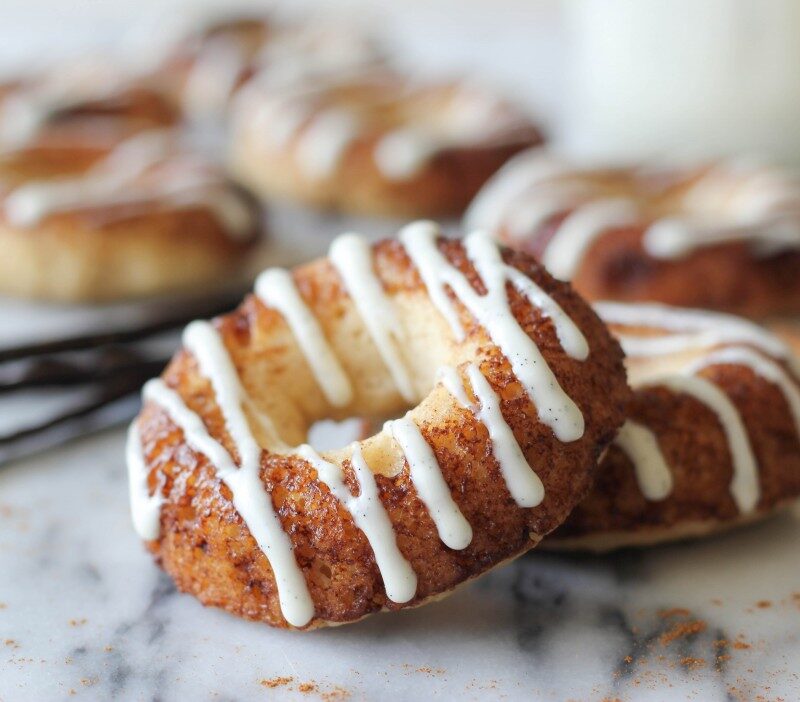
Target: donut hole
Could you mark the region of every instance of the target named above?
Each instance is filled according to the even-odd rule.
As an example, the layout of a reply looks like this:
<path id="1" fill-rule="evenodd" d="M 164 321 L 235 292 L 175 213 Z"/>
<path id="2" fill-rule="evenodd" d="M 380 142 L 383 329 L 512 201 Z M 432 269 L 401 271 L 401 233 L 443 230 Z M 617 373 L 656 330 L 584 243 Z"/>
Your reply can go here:
<path id="1" fill-rule="evenodd" d="M 324 419 L 314 422 L 309 428 L 306 441 L 316 450 L 320 452 L 330 451 L 366 438 L 371 434 L 372 424 L 369 420 L 359 417 L 351 417 L 339 421 L 332 419 Z"/>

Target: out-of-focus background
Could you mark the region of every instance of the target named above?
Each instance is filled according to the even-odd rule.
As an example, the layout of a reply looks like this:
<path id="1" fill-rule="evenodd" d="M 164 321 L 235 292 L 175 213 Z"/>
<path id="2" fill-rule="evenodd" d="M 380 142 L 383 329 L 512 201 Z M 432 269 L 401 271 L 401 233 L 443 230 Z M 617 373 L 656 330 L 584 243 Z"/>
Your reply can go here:
<path id="1" fill-rule="evenodd" d="M 376 33 L 409 64 L 437 73 L 466 74 L 488 78 L 524 102 L 549 126 L 558 143 L 581 154 L 602 158 L 693 157 L 748 152 L 793 165 L 800 162 L 800 7 L 796 0 L 492 0 L 411 0 L 399 3 L 382 0 L 298 0 L 288 3 L 158 0 L 123 2 L 87 0 L 65 3 L 52 0 L 6 0 L 3 4 L 0 64 L 5 71 L 92 48 L 125 52 L 141 60 L 151 59 L 159 40 L 167 42 L 194 17 L 246 9 L 274 9 L 289 16 L 317 15 L 360 25 Z"/>

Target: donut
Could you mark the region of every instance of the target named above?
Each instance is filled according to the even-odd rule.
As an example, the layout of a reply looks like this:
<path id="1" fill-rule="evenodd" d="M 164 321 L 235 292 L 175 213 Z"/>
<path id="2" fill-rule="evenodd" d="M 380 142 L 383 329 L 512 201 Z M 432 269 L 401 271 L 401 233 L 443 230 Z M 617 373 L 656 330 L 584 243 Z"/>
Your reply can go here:
<path id="1" fill-rule="evenodd" d="M 597 303 L 595 309 L 621 342 L 627 356 L 628 373 L 635 391 L 626 422 L 601 463 L 595 488 L 547 543 L 549 548 L 600 550 L 644 545 L 711 534 L 767 517 L 800 498 L 800 362 L 778 336 L 743 318 L 703 311 L 677 309 L 655 304 Z"/>
<path id="2" fill-rule="evenodd" d="M 241 91 L 231 110 L 230 162 L 233 172 L 259 195 L 293 200 L 319 207 L 358 213 L 404 217 L 453 215 L 461 212 L 480 187 L 509 157 L 521 149 L 541 141 L 540 133 L 515 107 L 484 88 L 460 82 L 418 83 L 385 68 L 366 70 L 312 72 L 303 77 L 283 78 L 270 74 L 252 79 Z"/>
<path id="3" fill-rule="evenodd" d="M 169 99 L 153 87 L 98 59 L 69 61 L 44 73 L 0 84 L 0 161 L 11 170 L 23 172 L 29 177 L 47 176 L 83 170 L 121 142 L 143 131 L 171 127 L 178 124 L 180 115 Z"/>
<path id="4" fill-rule="evenodd" d="M 0 294 L 56 301 L 104 301 L 225 284 L 256 240 L 260 227 L 260 213 L 256 201 L 206 160 L 183 150 L 172 131 L 149 131 L 123 141 L 100 158 L 91 159 L 82 172 L 74 173 L 75 163 L 64 167 L 70 174 L 51 173 L 30 179 L 30 172 L 12 160 L 0 165 L 0 249 Z"/>
<path id="5" fill-rule="evenodd" d="M 538 256 L 556 278 L 571 280 L 577 291 L 590 300 L 613 300 L 627 302 L 655 302 L 682 307 L 712 309 L 759 319 L 774 314 L 800 311 L 800 182 L 779 169 L 742 160 L 715 163 L 691 168 L 586 168 L 542 150 L 531 150 L 516 157 L 479 193 L 466 214 L 467 227 L 489 229 L 503 242 Z"/>
<path id="6" fill-rule="evenodd" d="M 134 525 L 156 559 L 182 591 L 245 618 L 281 627 L 309 628 L 355 621 L 373 612 L 420 605 L 445 596 L 457 586 L 530 549 L 561 522 L 590 487 L 599 454 L 615 436 L 629 398 L 620 349 L 588 305 L 526 255 L 499 248 L 486 234 L 476 233 L 461 241 L 441 239 L 436 225 L 422 221 L 402 229 L 399 238 L 371 246 L 354 233 L 333 242 L 329 257 L 288 272 L 270 268 L 258 278 L 254 293 L 236 311 L 213 322 L 192 322 L 183 335 L 183 347 L 161 376 L 145 385 L 143 410 L 130 429 L 127 451 Z M 323 417 L 334 418 L 400 416 L 387 422 L 378 434 L 336 450 L 319 452 L 304 442 L 310 425 Z"/>
<path id="7" fill-rule="evenodd" d="M 232 18 L 212 20 L 188 32 L 167 55 L 154 77 L 157 84 L 174 96 L 175 101 L 189 118 L 195 121 L 224 119 L 233 97 L 241 86 L 256 74 L 293 72 L 322 67 L 330 70 L 369 65 L 382 61 L 380 53 L 368 38 L 351 27 L 315 23 L 294 24 L 271 17 L 244 15 Z"/>

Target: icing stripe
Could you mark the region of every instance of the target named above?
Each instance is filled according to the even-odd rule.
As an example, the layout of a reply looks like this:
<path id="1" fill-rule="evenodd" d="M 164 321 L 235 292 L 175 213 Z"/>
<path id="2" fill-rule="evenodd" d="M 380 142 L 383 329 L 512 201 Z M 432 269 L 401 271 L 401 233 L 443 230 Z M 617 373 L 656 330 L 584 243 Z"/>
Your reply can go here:
<path id="1" fill-rule="evenodd" d="M 608 229 L 630 225 L 636 222 L 638 211 L 632 200 L 619 199 L 610 199 L 591 202 L 574 210 L 561 224 L 547 246 L 542 256 L 542 262 L 554 277 L 563 280 L 569 280 L 573 277 L 593 242 Z"/>
<path id="2" fill-rule="evenodd" d="M 478 401 L 478 406 L 468 400 L 461 378 L 456 370 L 450 367 L 440 368 L 439 379 L 442 384 L 459 403 L 474 414 L 486 427 L 492 443 L 493 454 L 498 462 L 504 480 L 514 501 L 521 507 L 535 507 L 541 503 L 544 498 L 544 487 L 539 477 L 528 463 L 511 429 L 502 415 L 499 399 L 489 383 L 475 364 L 469 364 L 466 370 L 473 392 Z"/>
<path id="3" fill-rule="evenodd" d="M 453 499 L 449 487 L 444 479 L 438 462 L 430 446 L 415 423 L 407 416 L 387 423 L 387 427 L 401 448 L 409 465 L 410 476 L 415 488 L 435 523 L 440 538 L 447 547 L 458 550 L 466 548 L 472 540 L 472 529 Z"/>
<path id="4" fill-rule="evenodd" d="M 310 178 L 322 179 L 332 175 L 348 148 L 359 135 L 359 126 L 355 115 L 340 109 L 332 108 L 318 114 L 305 128 L 298 140 L 295 153 L 297 163 L 303 172 Z"/>
<path id="5" fill-rule="evenodd" d="M 330 248 L 329 256 L 331 262 L 338 272 L 346 288 L 402 397 L 409 403 L 418 399 L 413 380 L 402 356 L 403 331 L 392 304 L 386 294 L 374 270 L 370 245 L 362 238 L 355 234 L 346 234 L 335 239 Z"/>
<path id="6" fill-rule="evenodd" d="M 777 363 L 748 348 L 730 347 L 717 350 L 705 357 L 697 360 L 690 366 L 689 371 L 693 373 L 703 368 L 714 365 L 725 364 L 741 365 L 750 369 L 758 376 L 779 387 L 785 398 L 793 417 L 798 437 L 800 440 L 800 390 L 796 381 Z"/>
<path id="7" fill-rule="evenodd" d="M 304 444 L 297 448 L 297 454 L 309 463 L 317 471 L 319 479 L 326 484 L 336 498 L 352 516 L 356 525 L 365 535 L 372 549 L 389 599 L 394 602 L 403 603 L 412 599 L 416 593 L 417 577 L 414 571 L 397 546 L 396 537 L 392 524 L 380 498 L 374 476 L 364 460 L 359 445 L 354 443 L 350 461 L 359 487 L 359 497 L 354 497 L 344 481 L 344 475 L 340 467 L 323 459 L 311 446 Z"/>
<path id="8" fill-rule="evenodd" d="M 134 527 L 138 535 L 144 540 L 148 541 L 158 539 L 160 535 L 160 520 L 161 508 L 164 501 L 161 490 L 163 486 L 163 478 L 154 493 L 150 494 L 148 482 L 148 471 L 143 452 L 142 440 L 135 420 L 129 427 L 126 446 L 126 460 L 128 471 L 130 506 Z"/>
<path id="9" fill-rule="evenodd" d="M 648 428 L 632 420 L 627 420 L 620 429 L 614 443 L 625 452 L 633 464 L 639 488 L 646 499 L 652 501 L 660 501 L 669 496 L 673 488 L 673 479 L 672 474 L 664 456 L 660 449 L 656 435 Z"/>
<path id="10" fill-rule="evenodd" d="M 325 336 L 319 323 L 299 293 L 291 273 L 284 269 L 273 268 L 265 271 L 257 278 L 255 286 L 256 295 L 268 306 L 280 312 L 289 326 L 319 386 L 329 403 L 336 407 L 346 406 L 353 398 L 352 386 L 333 349 Z"/>
<path id="11" fill-rule="evenodd" d="M 485 233 L 477 232 L 469 235 L 465 241 L 468 256 L 483 280 L 487 294 L 479 295 L 461 273 L 447 261 L 437 246 L 438 227 L 424 221 L 410 226 L 401 231 L 400 238 L 409 256 L 419 272 L 433 302 L 448 320 L 456 315 L 443 287 L 448 286 L 484 329 L 508 360 L 515 374 L 536 406 L 539 418 L 545 424 L 550 427 L 561 441 L 572 441 L 580 438 L 584 431 L 584 421 L 580 409 L 564 391 L 535 343 L 521 327 L 511 311 L 506 286 L 509 279 L 519 285 L 520 277 L 509 273 L 510 267 L 503 264 L 496 245 Z M 575 352 L 580 351 L 582 335 L 552 300 L 551 312 L 563 344 Z M 540 303 L 545 303 L 544 295 L 531 280 L 526 292 L 537 295 Z"/>
<path id="12" fill-rule="evenodd" d="M 787 345 L 765 329 L 747 320 L 735 316 L 701 310 L 680 309 L 658 304 L 636 304 L 605 302 L 597 302 L 592 306 L 605 323 L 617 325 L 661 329 L 671 332 L 694 332 L 690 335 L 643 337 L 614 333 L 621 341 L 626 354 L 632 356 L 664 355 L 693 348 L 703 348 L 722 343 L 743 343 L 753 345 L 776 357 L 789 360 L 792 355 Z"/>
<path id="13" fill-rule="evenodd" d="M 140 207 L 156 203 L 167 203 L 178 208 L 201 207 L 208 208 L 225 230 L 226 234 L 237 239 L 250 237 L 255 225 L 253 212 L 237 193 L 228 186 L 219 176 L 200 170 L 186 159 L 182 161 L 174 155 L 175 133 L 168 130 L 153 130 L 135 136 L 121 143 L 101 161 L 81 176 L 28 182 L 16 188 L 4 199 L 3 210 L 9 222 L 14 226 L 24 228 L 33 227 L 52 214 L 93 207 Z M 169 163 L 170 158 L 174 159 L 173 168 L 164 182 L 147 184 L 137 181 L 147 170 L 161 163 Z"/>
<path id="14" fill-rule="evenodd" d="M 470 205 L 464 217 L 465 229 L 469 230 L 484 229 L 494 232 L 501 226 L 509 208 L 518 200 L 536 185 L 569 172 L 567 165 L 545 150 L 537 147 L 523 152 L 513 157 L 490 179 Z"/>
<path id="15" fill-rule="evenodd" d="M 757 465 L 748 436 L 739 412 L 725 393 L 712 383 L 702 378 L 694 376 L 670 376 L 649 380 L 639 387 L 664 387 L 674 392 L 690 395 L 713 411 L 717 416 L 727 438 L 733 465 L 733 476 L 730 488 L 733 499 L 742 513 L 748 513 L 756 508 L 760 495 Z"/>
<path id="16" fill-rule="evenodd" d="M 504 224 L 507 236 L 513 241 L 521 243 L 533 236 L 556 215 L 576 208 L 591 195 L 588 187 L 579 185 L 567 185 L 556 182 L 550 186 L 543 184 L 525 200 L 518 203 L 508 214 L 507 220 Z"/>
<path id="17" fill-rule="evenodd" d="M 219 476 L 230 487 L 233 497 L 233 504 L 269 561 L 275 576 L 282 611 L 288 622 L 295 626 L 304 626 L 313 617 L 314 607 L 302 572 L 295 559 L 291 541 L 284 530 L 260 476 L 261 460 L 261 449 L 254 436 L 242 406 L 246 396 L 235 368 L 221 338 L 209 322 L 193 322 L 185 330 L 183 340 L 185 346 L 195 358 L 201 372 L 211 383 L 228 432 L 237 450 L 241 466 L 237 468 L 225 450 L 217 444 L 226 457 L 220 462 L 219 456 L 211 457 Z"/>

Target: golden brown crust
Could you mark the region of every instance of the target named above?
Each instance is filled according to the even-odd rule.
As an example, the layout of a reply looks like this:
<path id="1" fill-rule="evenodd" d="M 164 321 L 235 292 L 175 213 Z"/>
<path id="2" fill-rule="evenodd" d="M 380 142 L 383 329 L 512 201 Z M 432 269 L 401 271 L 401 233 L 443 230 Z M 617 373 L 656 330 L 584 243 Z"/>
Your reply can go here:
<path id="1" fill-rule="evenodd" d="M 243 254 L 253 245 L 256 233 L 241 240 L 234 239 L 223 228 L 212 213 L 205 209 L 183 209 L 134 213 L 124 218 L 117 213 L 111 221 L 105 219 L 101 210 L 55 215 L 33 228 L 15 228 L 0 218 L 0 249 L 6 253 L 0 259 L 0 293 L 20 297 L 67 302 L 108 301 L 168 292 L 188 291 L 203 285 L 227 285 L 226 277 L 234 274 Z"/>
<path id="2" fill-rule="evenodd" d="M 581 440 L 562 445 L 536 417 L 535 410 L 504 359 L 479 326 L 465 316 L 467 339 L 455 355 L 480 362 L 481 370 L 502 400 L 502 413 L 545 486 L 545 500 L 536 508 L 522 509 L 512 500 L 493 454 L 487 431 L 471 412 L 458 406 L 441 385 L 435 387 L 412 413 L 435 454 L 451 493 L 474 531 L 472 543 L 461 552 L 444 547 L 402 461 L 393 472 L 377 437 L 363 442 L 364 454 L 376 476 L 380 497 L 393 524 L 400 550 L 419 577 L 415 599 L 401 606 L 388 600 L 369 544 L 348 513 L 317 478 L 315 471 L 299 457 L 262 452 L 261 477 L 290 539 L 316 608 L 312 626 L 353 621 L 378 610 L 413 606 L 448 593 L 453 587 L 528 549 L 561 522 L 590 486 L 596 459 L 617 428 L 628 396 L 618 347 L 592 312 L 566 285 L 554 281 L 527 256 L 506 252 L 506 259 L 549 291 L 589 339 L 592 354 L 586 362 L 575 361 L 562 352 L 551 323 L 526 301 L 512 293 L 514 315 L 539 346 L 562 385 L 584 413 L 587 431 Z M 271 568 L 232 506 L 230 492 L 216 477 L 206 458 L 188 447 L 181 432 L 158 406 L 148 403 L 138 421 L 153 490 L 158 472 L 166 476 L 160 538 L 148 546 L 181 590 L 195 594 L 204 604 L 219 606 L 244 617 L 284 627 Z M 281 317 L 250 296 L 237 311 L 218 320 L 217 327 L 248 392 L 262 410 L 276 393 L 285 399 L 286 388 L 264 380 L 282 378 L 301 386 L 305 377 L 294 368 Z M 326 332 L 351 373 L 356 392 L 355 405 L 340 410 L 343 415 L 402 411 L 405 404 L 394 390 L 370 397 L 368 385 L 381 379 L 357 376 L 357 368 L 375 352 L 362 333 L 337 340 L 336 327 L 345 324 L 354 306 L 329 262 L 321 261 L 296 270 L 295 278 L 307 303 L 326 328 Z M 384 242 L 374 249 L 376 270 L 407 324 L 416 324 L 420 338 L 443 337 L 444 329 L 413 266 L 398 243 Z M 163 378 L 203 420 L 210 433 L 236 455 L 212 392 L 187 351 L 176 355 Z M 441 249 L 475 286 L 480 285 L 458 242 L 442 242 Z M 294 411 L 284 405 L 280 423 L 291 431 Z M 348 459 L 342 464 L 350 490 L 357 488 Z M 313 407 L 318 390 L 301 389 L 303 400 Z M 430 351 L 416 355 L 421 365 L 431 365 Z M 316 419 L 313 409 L 302 418 L 303 425 Z M 434 367 L 424 373 L 432 381 Z"/>

